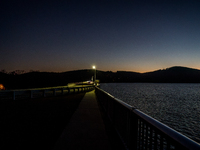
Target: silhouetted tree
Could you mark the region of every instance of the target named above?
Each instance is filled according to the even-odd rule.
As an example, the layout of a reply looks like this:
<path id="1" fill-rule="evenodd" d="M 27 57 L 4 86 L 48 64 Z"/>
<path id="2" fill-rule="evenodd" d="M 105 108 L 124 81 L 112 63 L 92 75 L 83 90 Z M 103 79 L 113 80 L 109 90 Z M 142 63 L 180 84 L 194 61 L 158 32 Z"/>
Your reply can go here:
<path id="1" fill-rule="evenodd" d="M 3 68 L 0 72 L 5 73 L 6 73 L 6 70 L 4 69 Z"/>

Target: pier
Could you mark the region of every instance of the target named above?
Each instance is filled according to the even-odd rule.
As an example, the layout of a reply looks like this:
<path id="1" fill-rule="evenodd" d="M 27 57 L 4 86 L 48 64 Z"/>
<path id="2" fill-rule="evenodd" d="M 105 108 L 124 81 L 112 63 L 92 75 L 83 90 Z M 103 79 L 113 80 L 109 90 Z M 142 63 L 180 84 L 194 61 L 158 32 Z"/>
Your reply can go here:
<path id="1" fill-rule="evenodd" d="M 108 137 L 107 137 L 104 124 L 101 115 L 98 104 L 96 98 L 95 91 L 93 90 L 94 91 L 87 92 L 82 100 L 79 105 L 77 109 L 70 120 L 69 124 L 66 127 L 59 139 L 54 149 L 57 150 L 62 150 L 66 149 L 75 150 L 81 149 L 88 150 L 110 150 L 111 148 Z"/>
<path id="2" fill-rule="evenodd" d="M 13 91 L 0 91 L 1 105 L 1 115 L 5 115 L 3 119 L 5 128 L 8 130 L 3 133 L 4 137 L 3 141 L 6 148 L 10 148 L 11 145 L 21 149 L 44 149 L 63 150 L 67 149 L 72 150 L 81 149 L 94 150 L 92 149 L 105 150 L 116 149 L 115 143 L 119 149 L 130 149 L 134 150 L 145 149 L 183 149 L 200 150 L 200 145 L 199 144 L 172 129 L 131 106 L 116 98 L 97 87 L 91 86 L 81 86 L 79 87 L 58 87 L 41 89 Z M 6 120 L 8 117 L 9 121 Z"/>

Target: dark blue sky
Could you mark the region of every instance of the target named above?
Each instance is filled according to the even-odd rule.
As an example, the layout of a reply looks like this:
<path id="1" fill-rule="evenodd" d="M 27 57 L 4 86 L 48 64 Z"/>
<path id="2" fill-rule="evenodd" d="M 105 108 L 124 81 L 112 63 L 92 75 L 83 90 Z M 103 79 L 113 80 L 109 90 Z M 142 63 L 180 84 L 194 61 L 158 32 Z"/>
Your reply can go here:
<path id="1" fill-rule="evenodd" d="M 200 1 L 183 1 L 185 0 L 177 1 L 176 0 L 170 1 L 151 0 L 141 1 L 108 1 L 104 0 L 84 1 L 54 1 L 32 0 L 25 1 L 17 0 L 14 1 L 4 0 L 0 2 L 0 22 L 1 26 L 0 31 L 0 69 L 11 71 L 19 69 L 28 71 L 33 70 L 59 72 L 82 69 L 91 69 L 92 65 L 96 65 L 98 70 L 111 71 L 123 70 L 128 71 L 144 72 L 176 66 L 183 66 L 200 69 Z"/>

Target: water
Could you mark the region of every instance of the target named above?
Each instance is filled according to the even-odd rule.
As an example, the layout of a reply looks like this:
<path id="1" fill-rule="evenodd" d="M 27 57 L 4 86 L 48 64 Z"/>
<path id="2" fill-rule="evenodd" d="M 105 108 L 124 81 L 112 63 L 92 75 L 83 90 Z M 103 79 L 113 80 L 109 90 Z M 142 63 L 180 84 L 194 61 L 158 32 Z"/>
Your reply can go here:
<path id="1" fill-rule="evenodd" d="M 100 87 L 102 89 L 109 93 L 115 97 L 118 98 L 131 105 L 147 114 L 163 123 L 183 134 L 192 139 L 200 143 L 200 84 L 185 84 L 181 83 L 179 84 L 165 83 L 102 83 Z"/>

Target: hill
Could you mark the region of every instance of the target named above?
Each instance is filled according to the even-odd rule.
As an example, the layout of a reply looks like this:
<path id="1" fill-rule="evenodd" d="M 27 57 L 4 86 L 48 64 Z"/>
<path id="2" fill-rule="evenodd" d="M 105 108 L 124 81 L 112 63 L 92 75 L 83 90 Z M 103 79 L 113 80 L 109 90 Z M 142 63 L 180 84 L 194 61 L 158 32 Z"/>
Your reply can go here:
<path id="1" fill-rule="evenodd" d="M 200 70 L 184 67 L 179 66 L 176 66 L 162 70 L 158 70 L 153 72 L 144 73 L 142 76 L 143 76 L 143 82 L 156 82 L 161 83 L 159 82 L 166 83 L 200 83 Z"/>
<path id="2" fill-rule="evenodd" d="M 97 79 L 99 79 L 101 83 L 120 82 L 142 82 L 165 83 L 200 83 L 200 70 L 184 67 L 176 66 L 174 67 L 173 67 L 161 70 L 157 70 L 152 72 L 142 73 L 122 71 L 113 72 L 109 71 L 100 71 L 98 70 L 96 71 Z M 45 72 L 31 72 L 18 75 L 10 74 L 8 74 L 0 72 L 0 83 L 2 83 L 6 88 L 7 89 L 14 89 L 33 88 L 44 87 L 59 86 L 63 86 L 68 84 L 69 83 L 74 82 L 78 82 L 90 80 L 91 78 L 94 74 L 94 70 L 90 69 L 89 70 L 85 69 L 87 70 L 82 70 L 70 71 L 61 73 Z"/>

